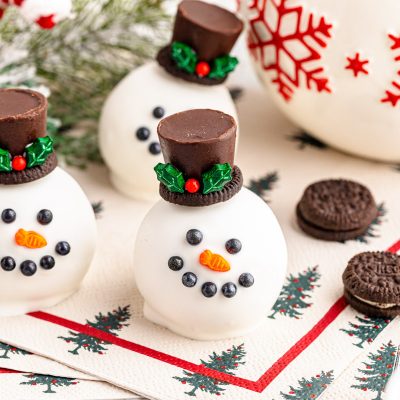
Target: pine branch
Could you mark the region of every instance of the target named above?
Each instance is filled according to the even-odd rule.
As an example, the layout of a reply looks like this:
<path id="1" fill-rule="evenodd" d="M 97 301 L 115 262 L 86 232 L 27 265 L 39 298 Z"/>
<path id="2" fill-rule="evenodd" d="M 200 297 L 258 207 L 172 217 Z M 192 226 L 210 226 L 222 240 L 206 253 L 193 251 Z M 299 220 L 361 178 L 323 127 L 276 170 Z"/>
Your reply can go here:
<path id="1" fill-rule="evenodd" d="M 0 57 L 0 85 L 21 85 L 32 86 L 29 78 L 21 83 L 20 75 L 27 76 L 38 81 L 34 84 L 47 86 L 52 94 L 50 101 L 50 115 L 62 121 L 62 131 L 55 135 L 57 152 L 65 156 L 67 163 L 82 168 L 89 162 L 102 162 L 97 145 L 97 123 L 103 103 L 110 92 L 121 79 L 133 69 L 147 60 L 153 59 L 157 49 L 168 39 L 170 28 L 170 20 L 163 8 L 163 0 L 74 0 L 74 19 L 61 21 L 53 30 L 42 30 L 24 20 L 15 9 L 10 9 L 0 23 L 0 40 L 3 47 L 12 47 L 19 52 L 18 64 L 9 59 L 11 53 L 7 50 L 7 57 Z M 69 137 L 65 131 L 88 119 L 93 124 L 79 137 Z M 12 72 L 8 71 L 2 64 L 3 59 L 7 61 Z"/>

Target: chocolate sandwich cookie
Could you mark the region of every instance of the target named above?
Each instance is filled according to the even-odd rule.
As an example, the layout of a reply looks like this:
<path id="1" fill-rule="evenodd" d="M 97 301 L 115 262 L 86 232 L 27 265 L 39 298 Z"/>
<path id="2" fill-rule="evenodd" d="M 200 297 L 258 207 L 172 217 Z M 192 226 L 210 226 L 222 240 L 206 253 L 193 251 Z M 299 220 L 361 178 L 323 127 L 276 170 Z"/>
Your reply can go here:
<path id="1" fill-rule="evenodd" d="M 333 179 L 316 182 L 307 187 L 296 209 L 297 219 L 299 225 L 304 232 L 316 238 L 329 241 L 344 241 L 355 238 L 365 233 L 372 222 L 378 215 L 378 209 L 374 199 L 368 188 L 356 182 L 342 179 Z"/>
<path id="2" fill-rule="evenodd" d="M 392 318 L 400 315 L 400 256 L 389 252 L 364 252 L 355 256 L 350 260 L 346 269 L 343 274 L 344 292 L 345 298 L 352 307 L 370 317 L 377 317 Z"/>

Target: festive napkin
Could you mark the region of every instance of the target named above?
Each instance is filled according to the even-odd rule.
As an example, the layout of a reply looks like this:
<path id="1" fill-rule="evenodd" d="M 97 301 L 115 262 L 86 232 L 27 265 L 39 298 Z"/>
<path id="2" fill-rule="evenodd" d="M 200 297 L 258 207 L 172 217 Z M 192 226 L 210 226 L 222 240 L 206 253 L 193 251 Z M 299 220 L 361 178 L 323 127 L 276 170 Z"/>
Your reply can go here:
<path id="1" fill-rule="evenodd" d="M 348 260 L 360 251 L 390 249 L 394 252 L 400 248 L 400 211 L 398 207 L 400 172 L 394 167 L 352 158 L 329 149 L 306 133 L 299 131 L 278 113 L 252 76 L 249 66 L 242 62 L 241 71 L 232 83 L 247 87 L 238 105 L 241 128 L 241 135 L 237 163 L 243 170 L 247 185 L 269 203 L 281 223 L 287 241 L 289 253 L 289 271 L 282 293 L 272 310 L 266 310 L 264 324 L 252 334 L 244 337 L 212 342 L 193 341 L 176 335 L 145 320 L 142 314 L 143 301 L 135 286 L 132 273 L 133 247 L 136 232 L 149 204 L 131 201 L 115 192 L 111 187 L 104 168 L 98 167 L 85 171 L 70 171 L 80 182 L 100 212 L 98 221 L 99 237 L 98 251 L 92 267 L 79 292 L 58 306 L 25 316 L 0 319 L 0 341 L 8 342 L 152 399 L 179 400 L 191 396 L 204 399 L 225 394 L 228 399 L 303 399 L 312 394 L 318 397 L 342 374 L 355 359 L 381 341 L 380 333 L 395 333 L 395 323 L 388 320 L 369 319 L 347 307 L 342 297 L 343 291 L 341 276 Z M 380 215 L 364 236 L 346 243 L 327 243 L 310 238 L 300 231 L 295 222 L 294 209 L 304 189 L 312 181 L 333 177 L 351 178 L 364 183 L 371 189 L 380 205 Z M 354 390 L 350 387 L 334 400 L 354 398 Z M 309 394 L 307 389 L 316 386 L 319 392 Z M 292 393 L 299 386 L 301 391 Z"/>
<path id="2" fill-rule="evenodd" d="M 136 399 L 137 397 L 128 392 L 106 383 L 97 381 L 38 374 L 26 373 L 4 369 L 0 369 L 0 391 L 2 399 L 13 400 L 37 400 L 48 399 L 50 394 L 52 399 L 58 400 L 65 399 L 90 399 L 107 400 Z"/>
<path id="3" fill-rule="evenodd" d="M 391 376 L 399 360 L 400 332 L 400 318 L 395 319 L 395 330 L 384 330 L 380 336 L 369 349 L 368 353 L 364 353 L 355 360 L 337 380 L 325 390 L 319 399 L 323 400 L 338 399 L 347 398 L 355 400 L 378 400 L 385 399 L 385 387 Z"/>
<path id="4" fill-rule="evenodd" d="M 68 367 L 60 363 L 54 361 L 48 358 L 42 357 L 17 347 L 13 345 L 0 342 L 0 369 L 14 370 L 17 371 L 31 372 L 39 374 L 46 374 L 71 378 L 90 380 L 98 380 L 97 378 Z"/>

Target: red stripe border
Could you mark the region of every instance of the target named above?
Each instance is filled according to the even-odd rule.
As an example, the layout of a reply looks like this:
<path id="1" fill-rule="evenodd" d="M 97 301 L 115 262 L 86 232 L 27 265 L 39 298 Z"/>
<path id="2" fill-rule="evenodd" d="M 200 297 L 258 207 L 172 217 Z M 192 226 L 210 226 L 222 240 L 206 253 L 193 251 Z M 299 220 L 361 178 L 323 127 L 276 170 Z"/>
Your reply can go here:
<path id="1" fill-rule="evenodd" d="M 240 387 L 260 393 L 266 389 L 285 369 L 292 362 L 320 336 L 335 320 L 347 306 L 345 299 L 341 296 L 332 306 L 316 325 L 297 342 L 282 356 L 256 381 L 242 378 L 208 368 L 203 365 L 199 365 L 168 354 L 118 337 L 90 326 L 81 324 L 61 317 L 44 312 L 35 312 L 26 315 L 75 331 L 109 342 L 120 347 L 195 373 L 198 373 Z M 387 250 L 394 253 L 400 251 L 400 239 Z"/>

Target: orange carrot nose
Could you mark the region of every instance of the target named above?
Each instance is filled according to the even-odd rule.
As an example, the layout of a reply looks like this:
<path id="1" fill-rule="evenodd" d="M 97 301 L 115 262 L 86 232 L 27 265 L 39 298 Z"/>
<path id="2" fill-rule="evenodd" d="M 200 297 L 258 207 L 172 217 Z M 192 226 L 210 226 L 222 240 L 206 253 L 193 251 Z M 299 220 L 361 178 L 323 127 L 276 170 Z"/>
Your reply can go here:
<path id="1" fill-rule="evenodd" d="M 21 246 L 32 249 L 42 248 L 46 246 L 47 242 L 43 236 L 34 231 L 27 231 L 23 229 L 19 229 L 16 233 L 15 236 L 15 240 L 18 245 Z"/>
<path id="2" fill-rule="evenodd" d="M 221 272 L 226 272 L 230 270 L 230 265 L 228 261 L 222 256 L 218 254 L 214 254 L 209 250 L 205 250 L 200 254 L 199 261 L 201 265 L 205 266 L 214 271 Z"/>

